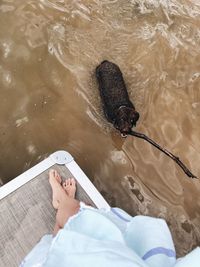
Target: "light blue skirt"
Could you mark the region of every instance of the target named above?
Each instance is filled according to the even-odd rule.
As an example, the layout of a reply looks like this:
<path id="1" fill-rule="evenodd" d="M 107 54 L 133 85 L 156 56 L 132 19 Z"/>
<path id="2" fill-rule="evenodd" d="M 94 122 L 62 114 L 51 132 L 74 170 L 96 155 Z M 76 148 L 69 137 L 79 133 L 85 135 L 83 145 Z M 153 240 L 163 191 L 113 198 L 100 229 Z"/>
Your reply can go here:
<path id="1" fill-rule="evenodd" d="M 163 219 L 159 219 L 146 216 L 138 216 L 132 217 L 122 210 L 118 208 L 112 208 L 109 210 L 98 210 L 81 203 L 80 211 L 75 215 L 71 217 L 65 225 L 54 238 L 50 235 L 43 236 L 41 240 L 25 258 L 19 267 L 41 266 L 48 267 L 103 267 L 167 267 L 199 267 L 200 259 L 200 248 L 197 248 L 183 258 L 176 260 L 176 254 L 172 238 L 168 227 L 166 223 Z"/>

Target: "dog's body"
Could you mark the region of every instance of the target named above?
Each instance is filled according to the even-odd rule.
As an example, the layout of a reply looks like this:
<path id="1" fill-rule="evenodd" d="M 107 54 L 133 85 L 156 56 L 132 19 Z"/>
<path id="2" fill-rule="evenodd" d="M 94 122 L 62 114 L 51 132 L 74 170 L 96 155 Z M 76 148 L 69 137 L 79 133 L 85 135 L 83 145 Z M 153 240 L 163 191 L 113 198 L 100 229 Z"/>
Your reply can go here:
<path id="1" fill-rule="evenodd" d="M 134 106 L 129 99 L 125 83 L 124 82 L 122 74 L 118 66 L 111 62 L 107 61 L 103 61 L 96 69 L 96 76 L 99 83 L 99 88 L 105 114 L 109 122 L 113 123 L 114 127 L 117 129 L 125 136 L 128 134 L 145 140 L 163 152 L 177 163 L 189 177 L 196 178 L 182 162 L 177 157 L 167 150 L 163 148 L 147 136 L 144 134 L 136 132 L 131 130 L 133 126 L 136 126 L 136 123 L 139 118 L 139 113 L 136 111 Z"/>
<path id="2" fill-rule="evenodd" d="M 139 113 L 136 111 L 134 106 L 129 99 L 128 93 L 126 87 L 122 74 L 118 66 L 111 62 L 104 60 L 96 69 L 96 76 L 99 83 L 100 96 L 102 100 L 104 112 L 108 121 L 113 123 L 114 127 L 118 129 L 122 133 L 127 134 L 131 129 L 136 123 L 139 118 Z"/>

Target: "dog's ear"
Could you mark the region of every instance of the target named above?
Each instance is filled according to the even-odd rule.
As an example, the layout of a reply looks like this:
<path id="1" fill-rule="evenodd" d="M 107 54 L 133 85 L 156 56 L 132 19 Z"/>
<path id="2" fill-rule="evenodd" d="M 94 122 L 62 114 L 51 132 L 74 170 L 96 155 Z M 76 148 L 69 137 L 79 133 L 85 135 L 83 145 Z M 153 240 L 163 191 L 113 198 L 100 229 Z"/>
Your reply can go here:
<path id="1" fill-rule="evenodd" d="M 114 127 L 118 130 L 119 130 L 119 122 L 118 118 L 115 118 L 115 120 L 113 122 Z"/>
<path id="2" fill-rule="evenodd" d="M 136 122 L 138 121 L 139 117 L 140 116 L 138 112 L 134 110 L 131 110 L 130 117 L 132 123 L 134 123 L 132 124 L 136 126 Z"/>

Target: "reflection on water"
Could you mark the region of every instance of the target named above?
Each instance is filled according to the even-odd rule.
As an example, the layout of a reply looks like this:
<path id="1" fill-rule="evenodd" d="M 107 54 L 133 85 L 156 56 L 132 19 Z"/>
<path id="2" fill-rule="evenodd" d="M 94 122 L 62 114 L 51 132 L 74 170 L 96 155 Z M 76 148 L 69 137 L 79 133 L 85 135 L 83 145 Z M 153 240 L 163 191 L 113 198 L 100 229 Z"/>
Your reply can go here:
<path id="1" fill-rule="evenodd" d="M 2 0 L 0 6 L 0 96 L 1 100 L 0 111 L 0 180 L 5 183 L 42 159 L 48 154 L 59 149 L 68 150 L 112 205 L 120 206 L 132 214 L 145 214 L 166 218 L 171 228 L 179 255 L 184 254 L 200 241 L 200 188 L 199 181 L 189 179 L 173 161 L 144 141 L 130 137 L 123 139 L 106 121 L 103 114 L 94 73 L 95 66 L 103 60 L 107 59 L 117 63 L 123 72 L 130 96 L 141 116 L 136 130 L 145 133 L 180 157 L 193 173 L 200 177 L 200 128 L 199 124 L 200 114 L 200 5 L 198 0 L 179 0 L 167 1 L 145 0 L 141 1 L 135 0 L 126 1 L 120 0 L 82 0 L 77 1 L 61 0 L 56 1 L 50 0 Z"/>

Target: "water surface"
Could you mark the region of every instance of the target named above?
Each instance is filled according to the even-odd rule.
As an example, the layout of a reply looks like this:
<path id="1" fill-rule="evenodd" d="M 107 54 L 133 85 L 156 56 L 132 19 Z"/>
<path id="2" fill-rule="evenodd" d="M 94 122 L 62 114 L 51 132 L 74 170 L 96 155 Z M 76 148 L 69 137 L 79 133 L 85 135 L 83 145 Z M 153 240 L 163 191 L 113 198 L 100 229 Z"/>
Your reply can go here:
<path id="1" fill-rule="evenodd" d="M 151 0 L 136 1 L 110 0 L 82 0 L 76 1 L 60 0 L 56 1 L 50 0 L 1 0 L 0 5 L 0 121 L 0 181 L 6 183 L 56 150 L 63 149 L 69 151 L 109 202 L 126 210 L 132 214 L 143 214 L 165 218 L 172 231 L 178 254 L 182 255 L 200 243 L 200 185 L 198 180 L 189 179 L 173 161 L 150 145 L 142 140 L 130 137 L 123 139 L 104 118 L 94 73 L 95 67 L 105 58 L 119 65 L 124 75 L 130 96 L 141 116 L 137 127 L 138 131 L 145 133 L 178 156 L 200 178 L 200 124 L 200 5 L 198 0 L 161 1 Z"/>

